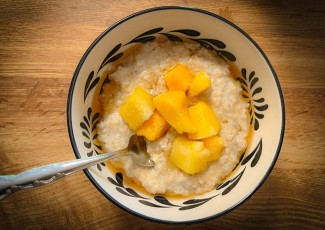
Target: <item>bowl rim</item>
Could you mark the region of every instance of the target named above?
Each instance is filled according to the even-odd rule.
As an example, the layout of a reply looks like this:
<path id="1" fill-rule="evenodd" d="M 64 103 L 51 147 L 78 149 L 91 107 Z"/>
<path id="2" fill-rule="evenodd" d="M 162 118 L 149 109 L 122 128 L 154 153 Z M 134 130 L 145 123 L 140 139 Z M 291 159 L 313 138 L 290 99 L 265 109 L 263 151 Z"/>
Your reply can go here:
<path id="1" fill-rule="evenodd" d="M 148 13 L 156 11 L 173 10 L 181 10 L 192 11 L 213 17 L 226 23 L 235 29 L 248 39 L 260 53 L 270 69 L 278 90 L 280 102 L 282 118 L 281 129 L 280 136 L 277 149 L 273 159 L 268 169 L 259 184 L 249 193 L 238 202 L 224 211 L 204 218 L 184 221 L 172 221 L 159 219 L 144 215 L 122 205 L 113 197 L 104 190 L 92 176 L 88 169 L 83 170 L 86 175 L 93 185 L 107 198 L 117 206 L 123 210 L 131 214 L 141 218 L 147 220 L 159 223 L 172 224 L 186 224 L 199 223 L 220 217 L 230 212 L 244 203 L 263 185 L 273 169 L 278 158 L 283 143 L 285 128 L 285 107 L 283 95 L 279 80 L 275 71 L 266 55 L 256 42 L 242 29 L 232 22 L 214 13 L 198 8 L 186 6 L 160 6 L 146 9 L 131 14 L 119 20 L 104 30 L 91 44 L 87 49 L 80 60 L 73 75 L 70 85 L 67 101 L 67 123 L 70 142 L 76 158 L 82 158 L 78 150 L 74 136 L 71 118 L 72 108 L 72 99 L 76 82 L 81 68 L 91 51 L 104 36 L 116 27 L 125 22 L 135 17 Z"/>

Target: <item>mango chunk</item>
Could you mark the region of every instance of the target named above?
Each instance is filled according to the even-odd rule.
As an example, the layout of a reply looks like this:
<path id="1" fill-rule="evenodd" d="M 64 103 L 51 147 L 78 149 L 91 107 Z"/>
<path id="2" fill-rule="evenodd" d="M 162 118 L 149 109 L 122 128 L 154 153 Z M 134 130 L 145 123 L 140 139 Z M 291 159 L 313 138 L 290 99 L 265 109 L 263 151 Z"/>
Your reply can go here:
<path id="1" fill-rule="evenodd" d="M 211 84 L 210 78 L 209 78 L 205 72 L 198 72 L 200 73 L 196 74 L 189 87 L 188 94 L 189 97 L 193 97 L 198 95 L 202 92 L 209 88 Z"/>
<path id="2" fill-rule="evenodd" d="M 149 119 L 144 122 L 136 131 L 137 135 L 142 136 L 143 136 L 149 140 L 149 141 L 153 141 L 156 140 L 165 135 L 169 128 L 169 125 L 165 119 L 159 114 L 157 110 L 156 109 Z"/>
<path id="3" fill-rule="evenodd" d="M 192 141 L 182 136 L 180 136 L 174 140 L 171 152 L 169 156 L 170 161 L 174 163 L 180 169 L 189 174 L 193 174 L 202 171 L 206 168 L 210 155 L 209 151 L 204 145 L 203 141 Z"/>
<path id="4" fill-rule="evenodd" d="M 220 124 L 217 118 L 217 117 L 211 107 L 205 102 L 201 101 L 196 104 L 195 105 L 188 108 L 188 113 L 191 120 L 196 128 L 197 132 L 188 134 L 188 138 L 196 140 L 206 138 L 212 136 L 217 135 L 220 129 Z"/>
<path id="5" fill-rule="evenodd" d="M 137 87 L 134 92 L 130 95 L 122 105 L 119 112 L 124 121 L 125 121 L 130 128 L 131 130 L 135 131 L 147 120 L 148 120 L 153 113 L 155 109 L 153 102 L 153 96 L 140 87 Z"/>
<path id="6" fill-rule="evenodd" d="M 196 128 L 190 119 L 187 110 L 187 101 L 186 96 L 184 91 L 175 91 L 171 90 L 173 91 L 168 91 L 161 94 L 153 98 L 154 105 L 160 114 L 169 124 L 171 126 L 176 129 L 176 130 L 180 135 L 184 132 L 192 133 L 196 132 Z"/>
<path id="7" fill-rule="evenodd" d="M 219 136 L 212 136 L 207 138 L 206 138 L 202 140 L 206 148 L 209 149 L 210 153 L 210 156 L 209 161 L 213 161 L 218 160 L 221 154 L 222 150 L 224 146 L 224 140 Z"/>
<path id="8" fill-rule="evenodd" d="M 163 78 L 164 78 L 166 84 L 169 90 L 180 90 L 186 92 L 188 89 L 192 80 L 193 80 L 194 76 L 187 67 L 181 64 L 177 64 L 171 69 L 165 73 Z"/>

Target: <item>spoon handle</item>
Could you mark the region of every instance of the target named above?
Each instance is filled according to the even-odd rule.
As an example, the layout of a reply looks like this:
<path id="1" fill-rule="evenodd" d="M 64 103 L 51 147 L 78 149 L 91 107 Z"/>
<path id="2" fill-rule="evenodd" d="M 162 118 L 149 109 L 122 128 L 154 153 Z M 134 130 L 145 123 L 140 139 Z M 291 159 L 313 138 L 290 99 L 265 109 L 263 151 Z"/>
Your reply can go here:
<path id="1" fill-rule="evenodd" d="M 79 159 L 51 164 L 31 169 L 16 175 L 4 175 L 0 176 L 0 201 L 15 192 L 23 189 L 27 189 L 41 186 L 46 185 L 64 177 L 80 170 L 84 169 L 101 162 L 106 160 L 115 158 L 121 156 L 121 153 L 125 153 L 125 149 L 114 152 L 102 154 L 92 157 Z"/>

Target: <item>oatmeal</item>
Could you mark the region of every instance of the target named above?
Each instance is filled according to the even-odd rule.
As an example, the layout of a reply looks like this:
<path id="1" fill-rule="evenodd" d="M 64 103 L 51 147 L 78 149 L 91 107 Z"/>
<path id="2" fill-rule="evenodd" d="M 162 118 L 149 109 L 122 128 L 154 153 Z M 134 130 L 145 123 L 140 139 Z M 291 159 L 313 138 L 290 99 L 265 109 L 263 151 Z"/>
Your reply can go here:
<path id="1" fill-rule="evenodd" d="M 249 121 L 247 111 L 248 105 L 242 98 L 240 84 L 231 76 L 226 62 L 212 54 L 206 49 L 195 43 L 150 42 L 142 45 L 132 56 L 128 56 L 114 72 L 109 75 L 110 82 L 106 87 L 100 97 L 104 108 L 103 118 L 98 126 L 98 137 L 106 151 L 114 151 L 126 147 L 131 136 L 135 133 L 121 117 L 120 110 L 123 104 L 136 88 L 140 87 L 154 97 L 168 91 L 163 75 L 177 64 L 185 66 L 194 74 L 204 71 L 209 78 L 211 85 L 208 89 L 196 96 L 188 97 L 188 105 L 192 106 L 203 100 L 209 105 L 218 118 L 220 125 L 218 134 L 223 141 L 223 148 L 219 158 L 208 163 L 205 169 L 197 173 L 189 174 L 174 165 L 169 159 L 175 139 L 181 135 L 171 126 L 160 139 L 152 141 L 147 141 L 147 150 L 155 164 L 155 168 L 147 168 L 139 166 L 129 157 L 122 157 L 111 162 L 116 168 L 121 168 L 129 178 L 140 184 L 149 192 L 155 194 L 163 194 L 167 193 L 183 195 L 198 194 L 212 190 L 217 185 L 231 172 L 238 162 L 241 154 L 247 145 L 246 140 L 249 130 Z"/>

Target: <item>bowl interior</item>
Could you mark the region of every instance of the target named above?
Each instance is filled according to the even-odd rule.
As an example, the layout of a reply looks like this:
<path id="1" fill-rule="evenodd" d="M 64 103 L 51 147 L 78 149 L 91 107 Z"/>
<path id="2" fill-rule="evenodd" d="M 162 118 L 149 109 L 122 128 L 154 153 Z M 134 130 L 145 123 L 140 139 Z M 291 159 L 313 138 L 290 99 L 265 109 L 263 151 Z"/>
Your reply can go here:
<path id="1" fill-rule="evenodd" d="M 205 220 L 216 217 L 229 211 L 240 204 L 256 191 L 269 174 L 275 163 L 281 147 L 284 129 L 284 110 L 283 99 L 280 86 L 274 70 L 264 53 L 252 39 L 242 30 L 230 22 L 214 14 L 197 9 L 181 7 L 161 7 L 138 12 L 116 23 L 100 35 L 88 49 L 78 65 L 71 84 L 68 101 L 68 123 L 70 139 L 75 153 L 78 158 L 84 158 L 99 154 L 102 152 L 96 133 L 96 126 L 99 121 L 99 108 L 93 104 L 93 98 L 98 96 L 101 86 L 107 83 L 105 79 L 105 68 L 107 64 L 118 60 L 133 45 L 150 41 L 162 37 L 175 41 L 186 38 L 198 43 L 210 49 L 214 49 L 218 54 L 239 70 L 236 77 L 244 90 L 244 97 L 251 105 L 249 111 L 253 132 L 245 152 L 239 164 L 223 183 L 212 191 L 199 196 L 180 198 L 150 195 L 130 182 L 121 173 L 101 163 L 84 171 L 97 188 L 108 198 L 120 207 L 138 216 L 155 221 L 173 223 L 187 223 Z"/>

